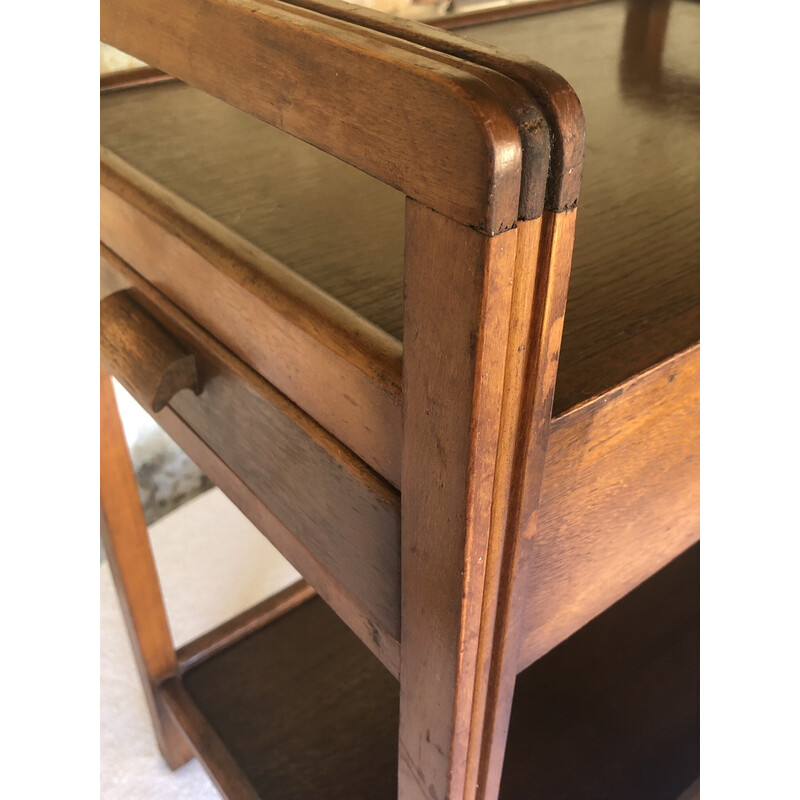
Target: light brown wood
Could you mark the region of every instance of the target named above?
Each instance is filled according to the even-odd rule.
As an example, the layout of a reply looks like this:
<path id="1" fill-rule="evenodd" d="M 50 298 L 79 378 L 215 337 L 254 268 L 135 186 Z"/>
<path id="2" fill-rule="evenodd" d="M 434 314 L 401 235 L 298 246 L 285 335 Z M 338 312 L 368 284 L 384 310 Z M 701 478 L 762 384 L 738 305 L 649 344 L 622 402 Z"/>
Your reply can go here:
<path id="1" fill-rule="evenodd" d="M 551 133 L 549 123 L 529 92 L 532 86 L 541 97 L 548 95 L 547 90 L 542 91 L 542 84 L 553 83 L 552 72 L 539 65 L 536 77 L 531 80 L 517 81 L 503 69 L 506 64 L 493 53 L 488 53 L 486 48 L 468 45 L 460 38 L 439 32 L 425 25 L 337 0 L 289 0 L 289 4 L 300 14 L 307 10 L 312 20 L 318 13 L 333 21 L 338 20 L 344 24 L 342 29 L 347 30 L 352 22 L 360 27 L 392 36 L 395 45 L 411 53 L 418 53 L 420 45 L 424 47 L 426 55 L 442 64 L 464 70 L 478 78 L 494 91 L 501 100 L 516 124 L 522 149 L 522 164 L 519 219 L 537 219 L 541 216 L 545 200 L 545 186 L 550 165 L 550 147 Z M 571 119 L 574 128 L 580 129 L 580 124 Z"/>
<path id="2" fill-rule="evenodd" d="M 540 60 L 563 75 L 581 99 L 592 137 L 592 151 L 584 177 L 554 410 L 558 416 L 699 341 L 699 127 L 699 58 L 699 10 L 697 2 L 672 1 L 663 56 L 667 77 L 675 72 L 690 79 L 673 87 L 668 81 L 658 93 L 633 85 L 622 67 L 630 61 L 626 47 L 627 2 L 611 1 L 473 27 L 460 32 L 501 49 Z M 103 139 L 118 154 L 251 242 L 402 341 L 402 197 L 353 169 L 201 93 L 178 85 L 137 89 L 103 96 Z M 308 216 L 308 228 L 299 228 L 288 221 Z M 636 154 L 636 170 L 630 168 L 631 154 Z"/>
<path id="3" fill-rule="evenodd" d="M 180 729 L 169 716 L 157 689 L 162 681 L 178 673 L 175 653 L 135 478 L 118 413 L 110 376 L 101 367 L 100 378 L 100 470 L 101 534 L 119 599 L 159 748 L 170 767 L 174 769 L 191 759 L 192 754 Z"/>
<path id="4" fill-rule="evenodd" d="M 489 238 L 463 227 L 410 200 L 407 204 L 404 370 L 404 460 L 402 504 L 401 708 L 400 712 L 399 792 L 404 799 L 464 796 L 473 696 L 476 674 L 484 577 L 491 529 L 491 516 L 517 244 L 517 231 Z"/>
<path id="5" fill-rule="evenodd" d="M 337 610 L 343 605 L 337 598 L 346 597 L 345 619 L 387 661 L 393 665 L 400 633 L 399 495 L 308 417 L 267 384 L 103 246 L 100 248 L 105 270 L 117 272 L 140 304 L 195 355 L 205 388 L 199 398 L 185 392 L 174 398 L 169 408 L 154 416 L 216 484 L 223 488 L 270 540 Z"/>
<path id="6" fill-rule="evenodd" d="M 697 540 L 699 536 L 699 347 L 695 347 L 656 367 L 611 392 L 576 409 L 554 422 L 547 453 L 538 525 L 534 540 L 524 617 L 524 639 L 520 650 L 519 669 L 536 660 Z"/>
<path id="7" fill-rule="evenodd" d="M 187 388 L 198 394 L 200 387 L 195 358 L 188 352 L 125 292 L 118 292 L 102 300 L 100 308 L 101 348 L 101 361 L 109 372 L 115 376 L 129 392 L 133 392 L 146 408 L 156 412 L 161 410 L 177 392 Z"/>
<path id="8" fill-rule="evenodd" d="M 298 605 L 315 596 L 317 592 L 304 581 L 300 580 L 283 590 L 264 600 L 179 648 L 175 653 L 181 674 L 234 644 Z"/>
<path id="9" fill-rule="evenodd" d="M 354 25 L 333 24 L 322 15 L 298 14 L 276 0 L 173 0 L 167 14 L 158 0 L 103 0 L 101 7 L 101 36 L 102 40 L 330 153 L 462 223 L 493 233 L 513 227 L 518 213 L 521 148 L 515 125 L 492 90 L 471 74 L 428 57 L 422 47 L 415 54 L 397 45 L 392 38 Z"/>
<path id="10" fill-rule="evenodd" d="M 600 798 L 675 798 L 699 773 L 697 653 L 699 649 L 698 547 L 692 549 L 520 675 L 500 800 L 596 800 Z M 185 689 L 263 798 L 287 800 L 384 800 L 398 796 L 396 777 L 396 742 L 399 687 L 328 607 L 315 597 L 183 676 Z"/>
<path id="11" fill-rule="evenodd" d="M 100 78 L 100 94 L 141 86 L 172 81 L 173 77 L 151 67 L 144 66 L 102 74 Z"/>
<path id="12" fill-rule="evenodd" d="M 527 590 L 527 564 L 531 555 L 545 461 L 570 270 L 576 213 L 574 209 L 559 213 L 546 211 L 537 230 L 531 230 L 531 223 L 520 223 L 503 403 L 503 419 L 492 510 L 492 529 L 499 532 L 491 538 L 487 559 L 471 741 L 471 771 L 468 775 L 467 797 L 496 798 L 499 788 L 524 622 L 521 615 Z"/>
<path id="13" fill-rule="evenodd" d="M 112 153 L 104 152 L 101 161 L 101 240 L 196 320 L 395 485 L 400 481 L 401 417 L 401 345 L 394 340 L 180 199 L 132 169 Z"/>
<path id="14" fill-rule="evenodd" d="M 525 795 L 527 759 L 536 767 L 531 797 L 554 797 L 562 784 L 576 797 L 599 797 L 598 787 L 655 786 L 685 756 L 669 791 L 685 787 L 694 775 L 687 721 L 692 717 L 695 632 L 691 610 L 667 623 L 663 648 L 635 650 L 603 622 L 616 602 L 697 539 L 697 401 L 699 352 L 695 332 L 692 75 L 662 90 L 666 18 L 661 0 L 650 1 L 654 24 L 617 1 L 537 16 L 535 24 L 483 26 L 499 41 L 565 55 L 592 91 L 590 129 L 610 126 L 590 151 L 587 179 L 601 188 L 578 286 L 576 323 L 563 334 L 564 362 L 556 387 L 582 163 L 583 125 L 575 94 L 564 79 L 525 60 L 320 0 L 297 0 L 300 11 L 279 0 L 179 0 L 165 31 L 156 0 L 142 0 L 127 13 L 122 0 L 106 0 L 115 37 L 152 35 L 151 51 L 209 92 L 408 192 L 404 254 L 374 268 L 347 311 L 263 256 L 271 243 L 293 237 L 266 235 L 257 246 L 229 237 L 244 203 L 274 201 L 271 189 L 201 188 L 228 179 L 226 168 L 205 179 L 207 149 L 192 144 L 199 117 L 191 115 L 175 149 L 153 148 L 160 136 L 138 136 L 131 109 L 179 104 L 218 111 L 179 85 L 129 90 L 130 102 L 105 105 L 120 112 L 121 154 L 103 153 L 106 225 L 133 266 L 115 264 L 136 298 L 169 333 L 197 352 L 205 394 L 179 393 L 156 417 L 292 562 L 400 682 L 397 780 L 402 800 L 492 800 Z M 357 657 L 326 632 L 315 600 L 276 620 L 276 638 L 261 623 L 297 597 L 248 612 L 190 648 L 190 658 L 217 655 L 168 683 L 180 721 L 229 796 L 286 785 L 286 798 L 309 795 L 283 767 L 284 734 L 328 759 L 376 706 L 358 690 Z M 586 677 L 564 646 L 599 636 L 623 656 L 611 687 L 600 673 L 591 702 L 619 703 L 632 723 L 605 757 L 579 756 L 588 776 L 539 769 L 536 758 L 547 750 L 539 718 L 552 694 L 522 694 L 511 709 L 517 672 L 552 661 L 558 674 Z M 304 643 L 315 629 L 332 669 L 295 664 L 289 686 L 337 675 L 349 688 L 359 719 L 338 710 L 308 737 L 294 724 L 267 725 L 262 737 L 279 756 L 264 758 L 240 730 L 252 707 L 219 688 L 229 668 L 262 699 L 260 664 L 287 663 L 268 641 Z M 433 97 L 446 98 L 469 122 L 465 148 L 473 163 L 512 142 L 519 175 L 517 225 L 492 227 L 512 195 L 507 161 L 456 181 L 455 161 L 434 165 L 432 153 L 456 153 Z M 654 758 L 655 739 L 637 743 L 636 692 L 624 694 L 627 668 L 646 671 L 646 693 L 675 689 L 673 701 L 650 712 L 667 716 L 665 757 Z M 552 143 L 544 215 L 525 217 L 545 194 L 541 159 L 518 160 L 527 135 L 524 116 L 529 96 L 541 107 Z M 377 776 L 358 773 L 353 799 L 395 795 L 386 778 L 395 726 L 385 724 L 394 685 L 375 724 Z M 347 293 L 346 234 L 315 284 L 341 299 Z M 576 737 L 558 734 L 552 755 L 595 734 L 597 718 L 565 708 Z M 388 285 L 378 277 L 405 268 L 402 325 L 387 312 Z M 334 399 L 327 422 L 311 406 L 321 398 L 316 368 L 327 369 Z M 634 780 L 616 762 L 622 749 L 654 767 Z M 142 166 L 201 153 L 160 187 L 165 170 Z M 379 121 L 389 86 L 413 102 L 413 119 L 401 102 Z M 680 34 L 693 15 L 676 1 L 680 53 L 692 43 Z M 395 125 L 395 151 L 378 151 L 385 122 Z M 634 154 L 640 171 L 621 170 L 620 146 Z M 519 771 L 502 771 L 507 738 L 510 744 Z M 369 353 L 397 356 L 382 374 Z M 208 281 L 189 298 L 185 285 L 202 273 Z M 279 162 L 280 138 L 259 139 Z M 384 418 L 376 411 L 388 386 L 392 408 Z M 216 25 L 223 54 L 206 51 Z M 339 784 L 332 777 L 312 790 L 317 797 Z M 359 314 L 382 326 L 387 347 Z M 290 346 L 276 355 L 264 345 L 277 340 Z M 263 380 L 270 369 L 286 397 Z M 239 139 L 223 142 L 225 164 Z M 663 197 L 640 203 L 666 181 Z M 684 575 L 679 605 L 692 595 Z M 270 226 L 287 210 L 269 209 Z M 377 239 L 366 214 L 359 224 Z M 367 184 L 358 204 L 370 208 Z"/>
<path id="15" fill-rule="evenodd" d="M 157 422 L 181 448 L 226 495 L 296 569 L 387 669 L 395 678 L 400 676 L 400 648 L 398 639 L 377 625 L 364 611 L 361 599 L 355 595 L 349 587 L 343 586 L 300 540 L 282 524 L 247 486 L 168 406 L 156 416 Z"/>
<path id="16" fill-rule="evenodd" d="M 523 148 L 519 220 L 539 219 L 545 206 L 551 211 L 557 212 L 576 207 L 580 190 L 584 153 L 584 123 L 580 102 L 569 84 L 558 74 L 542 64 L 527 58 L 509 55 L 480 41 L 471 41 L 415 21 L 402 19 L 338 0 L 291 0 L 292 4 L 315 10 L 338 19 L 355 22 L 364 26 L 466 61 L 474 70 L 476 66 L 490 69 L 517 83 L 522 92 L 511 94 L 495 87 L 502 96 L 518 127 Z"/>

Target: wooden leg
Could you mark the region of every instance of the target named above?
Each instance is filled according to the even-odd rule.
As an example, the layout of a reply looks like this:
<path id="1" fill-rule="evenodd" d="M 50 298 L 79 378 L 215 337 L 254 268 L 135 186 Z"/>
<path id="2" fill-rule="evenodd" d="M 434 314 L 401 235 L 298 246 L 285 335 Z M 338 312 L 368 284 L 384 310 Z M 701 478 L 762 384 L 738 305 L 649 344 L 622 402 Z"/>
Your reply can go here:
<path id="1" fill-rule="evenodd" d="M 507 446 L 498 448 L 498 462 L 509 460 L 509 465 L 497 471 L 492 528 L 504 531 L 493 536 L 487 559 L 482 628 L 482 640 L 476 696 L 485 695 L 474 718 L 470 747 L 475 751 L 473 780 L 476 800 L 494 800 L 498 796 L 519 658 L 522 624 L 521 613 L 525 606 L 548 438 L 573 250 L 576 210 L 559 213 L 545 211 L 542 220 L 518 223 L 518 245 L 512 318 L 504 391 L 504 424 L 501 428 L 501 444 L 505 435 Z M 515 354 L 525 352 L 525 358 L 517 359 Z"/>
<path id="2" fill-rule="evenodd" d="M 177 661 L 131 462 L 117 408 L 110 377 L 101 366 L 100 385 L 101 456 L 100 465 L 101 534 L 111 569 L 160 750 L 169 766 L 175 770 L 194 756 L 182 733 L 170 716 L 159 692 L 159 686 L 168 678 L 177 674 Z"/>
<path id="3" fill-rule="evenodd" d="M 404 402 L 404 430 L 401 552 L 402 556 L 401 681 L 399 761 L 399 794 L 402 800 L 457 800 L 474 797 L 477 751 L 469 745 L 474 718 L 487 695 L 474 691 L 480 670 L 484 595 L 487 556 L 493 545 L 492 510 L 496 478 L 508 466 L 497 456 L 501 441 L 502 411 L 517 240 L 517 229 L 490 238 L 455 223 L 411 200 L 407 200 L 403 390 Z"/>
<path id="4" fill-rule="evenodd" d="M 493 800 L 497 798 L 518 660 L 518 614 L 525 580 L 515 581 L 531 543 L 520 536 L 521 525 L 532 531 L 543 468 L 571 257 L 574 211 L 563 219 L 548 213 L 542 220 L 523 222 L 514 230 L 490 238 L 459 225 L 410 200 L 407 204 L 403 388 L 404 422 L 401 561 L 402 579 L 399 792 L 401 800 Z"/>

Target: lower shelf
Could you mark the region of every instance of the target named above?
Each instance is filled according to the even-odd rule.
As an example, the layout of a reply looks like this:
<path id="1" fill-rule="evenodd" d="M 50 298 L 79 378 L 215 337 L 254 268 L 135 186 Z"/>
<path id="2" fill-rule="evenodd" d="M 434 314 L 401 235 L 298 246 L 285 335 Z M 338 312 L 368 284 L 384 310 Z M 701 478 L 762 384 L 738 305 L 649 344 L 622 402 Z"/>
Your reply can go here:
<path id="1" fill-rule="evenodd" d="M 676 798 L 699 777 L 699 546 L 694 547 L 518 676 L 501 789 L 504 800 L 635 800 Z M 204 759 L 213 776 L 215 765 L 232 759 L 257 795 L 267 800 L 343 800 L 386 800 L 397 796 L 396 772 L 399 687 L 395 679 L 320 599 L 314 597 L 189 671 L 182 677 L 186 698 L 206 720 L 214 734 L 189 733 L 202 757 L 204 747 L 225 749 Z"/>

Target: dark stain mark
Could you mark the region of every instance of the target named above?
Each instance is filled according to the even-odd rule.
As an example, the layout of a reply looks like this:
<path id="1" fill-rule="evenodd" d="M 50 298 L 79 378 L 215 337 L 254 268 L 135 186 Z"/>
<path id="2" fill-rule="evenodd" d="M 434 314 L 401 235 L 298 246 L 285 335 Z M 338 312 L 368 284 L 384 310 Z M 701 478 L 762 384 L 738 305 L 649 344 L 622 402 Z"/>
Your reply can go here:
<path id="1" fill-rule="evenodd" d="M 381 633 L 372 621 L 373 620 L 368 619 L 367 622 L 369 626 L 371 634 L 371 637 L 376 647 L 380 648 L 382 644 L 382 640 Z"/>
<path id="2" fill-rule="evenodd" d="M 477 335 L 475 331 L 471 331 L 469 335 L 469 341 L 468 346 L 470 359 L 474 359 L 476 355 L 477 349 Z"/>

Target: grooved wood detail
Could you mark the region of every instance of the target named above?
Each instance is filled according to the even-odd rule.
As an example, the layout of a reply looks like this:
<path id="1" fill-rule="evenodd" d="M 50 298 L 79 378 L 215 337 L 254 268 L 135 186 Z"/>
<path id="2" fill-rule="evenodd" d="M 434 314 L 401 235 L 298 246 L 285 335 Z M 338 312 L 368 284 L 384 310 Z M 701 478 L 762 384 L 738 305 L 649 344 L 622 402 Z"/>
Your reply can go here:
<path id="1" fill-rule="evenodd" d="M 628 4 L 622 0 L 610 1 L 468 28 L 459 33 L 539 61 L 558 71 L 579 96 L 590 131 L 591 150 L 584 175 L 553 415 L 557 416 L 699 342 L 699 4 L 672 0 L 659 69 L 641 55 L 642 45 L 628 36 Z M 402 338 L 403 197 L 353 169 L 195 90 L 176 84 L 108 94 L 102 99 L 103 139 L 114 152 L 250 242 L 253 247 L 270 254 L 400 342 Z M 394 420 L 376 414 L 376 424 L 393 433 L 398 444 L 393 463 L 399 476 L 400 406 Z M 307 224 L 301 231 L 292 222 L 308 214 Z M 360 414 L 373 406 L 359 405 Z"/>

